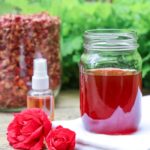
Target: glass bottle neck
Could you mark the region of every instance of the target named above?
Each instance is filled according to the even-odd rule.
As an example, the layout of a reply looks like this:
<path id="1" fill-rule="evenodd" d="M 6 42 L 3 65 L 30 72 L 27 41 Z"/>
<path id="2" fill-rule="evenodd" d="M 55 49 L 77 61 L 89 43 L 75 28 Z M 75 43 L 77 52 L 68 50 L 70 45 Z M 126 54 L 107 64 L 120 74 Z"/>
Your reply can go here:
<path id="1" fill-rule="evenodd" d="M 136 50 L 138 46 L 137 41 L 137 36 L 135 32 L 121 29 L 96 29 L 92 30 L 89 30 L 85 32 L 84 39 L 84 47 L 86 51 L 108 51 L 115 52 L 128 51 L 132 51 Z"/>

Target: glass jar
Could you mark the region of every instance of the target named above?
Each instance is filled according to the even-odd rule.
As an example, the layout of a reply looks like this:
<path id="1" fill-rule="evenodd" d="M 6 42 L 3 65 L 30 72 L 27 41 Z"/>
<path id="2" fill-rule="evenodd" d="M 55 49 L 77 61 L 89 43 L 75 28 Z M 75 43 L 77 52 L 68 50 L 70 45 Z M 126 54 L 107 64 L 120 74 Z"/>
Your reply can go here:
<path id="1" fill-rule="evenodd" d="M 40 4 L 41 1 L 38 2 L 33 0 L 33 1 L 22 0 L 18 3 L 14 0 L 6 0 L 1 3 L 2 8 L 6 6 L 10 8 L 2 11 L 4 12 L 0 11 L 1 15 L 0 16 L 0 111 L 17 111 L 21 108 L 26 106 L 26 99 L 27 93 L 30 89 L 31 85 L 31 79 L 33 72 L 33 59 L 41 57 L 46 58 L 48 63 L 48 74 L 50 78 L 50 88 L 54 91 L 55 97 L 58 93 L 60 88 L 61 82 L 61 71 L 60 54 L 59 47 L 60 21 L 58 17 L 54 16 L 50 16 L 48 8 L 44 4 Z"/>
<path id="2" fill-rule="evenodd" d="M 121 29 L 98 29 L 94 30 L 90 30 L 85 32 L 84 39 L 84 45 L 85 51 L 81 57 L 80 68 L 80 107 L 83 124 L 86 129 L 92 132 L 108 134 L 126 134 L 137 131 L 141 116 L 141 84 L 142 78 L 141 74 L 142 62 L 141 58 L 137 50 L 138 45 L 137 42 L 137 36 L 135 32 Z"/>

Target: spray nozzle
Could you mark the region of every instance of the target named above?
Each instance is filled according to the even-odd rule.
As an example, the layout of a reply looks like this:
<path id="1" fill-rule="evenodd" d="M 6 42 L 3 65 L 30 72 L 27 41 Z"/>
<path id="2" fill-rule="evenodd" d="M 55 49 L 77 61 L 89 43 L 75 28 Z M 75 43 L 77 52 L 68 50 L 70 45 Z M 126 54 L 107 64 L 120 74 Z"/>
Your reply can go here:
<path id="1" fill-rule="evenodd" d="M 38 90 L 47 89 L 49 88 L 49 78 L 47 74 L 47 60 L 43 58 L 36 58 L 38 59 L 34 59 L 34 68 L 32 80 L 32 89 Z"/>
<path id="2" fill-rule="evenodd" d="M 42 77 L 47 76 L 47 63 L 46 59 L 40 58 L 36 58 L 38 59 L 34 59 L 34 73 L 33 71 L 35 77 L 36 76 Z"/>

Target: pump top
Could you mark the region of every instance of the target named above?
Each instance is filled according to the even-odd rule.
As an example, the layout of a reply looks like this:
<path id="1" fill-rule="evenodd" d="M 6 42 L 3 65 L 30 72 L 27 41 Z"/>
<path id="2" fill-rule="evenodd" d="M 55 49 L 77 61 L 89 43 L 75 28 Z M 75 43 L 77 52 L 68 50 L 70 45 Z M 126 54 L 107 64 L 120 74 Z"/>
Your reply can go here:
<path id="1" fill-rule="evenodd" d="M 43 58 L 38 58 L 34 59 L 33 73 L 32 80 L 32 89 L 35 90 L 45 90 L 49 89 L 49 78 L 47 72 L 47 60 Z"/>

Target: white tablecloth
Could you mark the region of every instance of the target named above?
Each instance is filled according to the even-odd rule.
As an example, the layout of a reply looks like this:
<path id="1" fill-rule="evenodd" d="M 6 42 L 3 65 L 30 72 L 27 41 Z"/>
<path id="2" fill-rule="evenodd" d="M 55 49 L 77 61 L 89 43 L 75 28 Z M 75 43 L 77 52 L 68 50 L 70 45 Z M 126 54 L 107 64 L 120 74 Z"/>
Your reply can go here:
<path id="1" fill-rule="evenodd" d="M 124 150 L 150 150 L 150 96 L 144 96 L 142 100 L 142 119 L 139 128 L 139 130 L 133 134 L 127 135 L 112 135 L 96 134 L 89 132 L 84 129 L 80 118 L 74 120 L 66 121 L 54 121 L 54 126 L 61 125 L 64 127 L 70 128 L 72 130 L 76 132 L 76 149 L 79 150 Z"/>

